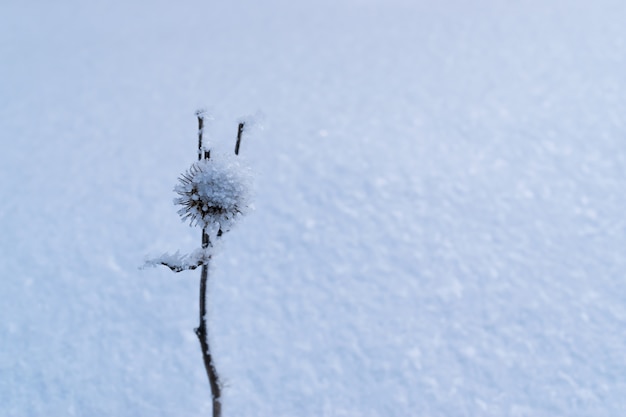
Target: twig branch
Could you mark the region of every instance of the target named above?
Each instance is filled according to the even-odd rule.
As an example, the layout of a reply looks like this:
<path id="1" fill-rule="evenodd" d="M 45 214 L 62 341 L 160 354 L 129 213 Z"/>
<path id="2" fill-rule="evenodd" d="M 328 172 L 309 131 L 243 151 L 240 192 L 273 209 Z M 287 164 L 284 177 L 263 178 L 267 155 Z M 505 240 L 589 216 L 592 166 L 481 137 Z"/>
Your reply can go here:
<path id="1" fill-rule="evenodd" d="M 245 122 L 240 122 L 238 125 L 237 142 L 236 140 L 235 151 L 235 155 L 238 155 L 241 141 L 243 130 L 244 130 Z"/>
<path id="2" fill-rule="evenodd" d="M 205 368 L 211 389 L 211 396 L 213 403 L 213 417 L 222 417 L 222 384 L 214 364 L 209 343 L 209 334 L 207 321 L 207 292 L 209 276 L 209 264 L 212 255 L 209 247 L 213 247 L 208 230 L 218 224 L 217 239 L 223 235 L 222 227 L 225 226 L 227 231 L 235 217 L 242 213 L 240 203 L 245 205 L 245 188 L 241 179 L 233 185 L 231 180 L 217 174 L 218 183 L 224 182 L 231 186 L 230 194 L 236 204 L 226 203 L 223 197 L 218 198 L 219 201 L 212 201 L 216 197 L 212 195 L 214 184 L 209 181 L 216 177 L 204 178 L 209 173 L 202 171 L 201 164 L 192 164 L 190 169 L 179 177 L 179 183 L 174 189 L 180 197 L 174 200 L 175 204 L 183 206 L 178 212 L 183 220 L 190 219 L 192 225 L 202 224 L 202 248 L 196 250 L 190 254 L 182 255 L 178 252 L 171 254 L 165 253 L 155 259 L 147 260 L 144 266 L 164 265 L 174 272 L 179 272 L 196 269 L 201 266 L 200 280 L 199 311 L 199 324 L 194 330 L 199 341 Z M 199 110 L 195 113 L 198 118 L 198 161 L 211 159 L 211 152 L 203 141 L 204 125 L 204 110 Z M 235 145 L 235 155 L 239 155 L 239 149 L 244 128 L 246 122 L 240 122 L 237 129 L 237 141 Z"/>
<path id="3" fill-rule="evenodd" d="M 166 262 L 160 262 L 160 265 L 163 265 L 167 267 L 174 272 L 178 273 L 187 270 L 194 270 L 198 268 L 200 266 L 205 264 L 191 265 L 186 266 L 176 265 L 170 264 Z"/>
<path id="4" fill-rule="evenodd" d="M 196 115 L 198 120 L 198 160 L 202 160 L 203 140 L 204 118 L 204 110 L 200 109 L 196 111 Z"/>
<path id="5" fill-rule="evenodd" d="M 200 284 L 199 305 L 199 325 L 195 332 L 200 342 L 205 369 L 208 377 L 211 389 L 213 410 L 213 417 L 221 417 L 221 385 L 218 374 L 215 367 L 208 340 L 207 319 L 207 298 L 208 266 L 208 261 L 202 265 Z M 198 159 L 210 159 L 210 150 L 204 149 L 203 144 L 204 113 L 199 110 L 196 114 L 198 118 Z M 205 227 L 202 231 L 202 248 L 207 249 L 211 244 L 209 236 Z"/>

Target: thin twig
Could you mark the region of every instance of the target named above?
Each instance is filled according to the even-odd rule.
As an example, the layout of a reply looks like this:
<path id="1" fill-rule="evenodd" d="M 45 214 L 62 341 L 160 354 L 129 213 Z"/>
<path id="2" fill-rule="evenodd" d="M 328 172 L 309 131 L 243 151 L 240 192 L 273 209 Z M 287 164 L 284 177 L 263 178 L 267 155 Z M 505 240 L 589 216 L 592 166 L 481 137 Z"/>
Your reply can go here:
<path id="1" fill-rule="evenodd" d="M 201 346 L 204 364 L 207 375 L 209 379 L 212 395 L 213 417 L 221 417 L 221 385 L 218 374 L 215 367 L 208 340 L 208 335 L 206 318 L 207 314 L 206 298 L 208 275 L 208 264 L 202 266 L 200 285 L 200 325 L 195 331 Z"/>
<path id="2" fill-rule="evenodd" d="M 244 130 L 245 122 L 240 122 L 238 126 L 237 140 L 236 142 L 235 151 L 235 155 L 238 155 L 241 141 L 243 130 Z"/>
<path id="3" fill-rule="evenodd" d="M 202 159 L 203 140 L 204 118 L 204 110 L 200 109 L 196 111 L 196 115 L 198 120 L 198 160 Z"/>
<path id="4" fill-rule="evenodd" d="M 200 342 L 205 369 L 208 377 L 211 389 L 213 410 L 213 417 L 221 417 L 221 384 L 212 357 L 208 340 L 207 319 L 207 295 L 208 269 L 208 261 L 202 265 L 200 284 L 199 304 L 199 325 L 195 332 Z M 203 150 L 203 113 L 199 111 L 196 114 L 198 118 L 198 134 L 199 142 L 198 155 L 199 159 L 210 159 L 210 151 Z M 211 244 L 209 236 L 205 227 L 202 231 L 202 249 L 208 248 Z"/>
<path id="5" fill-rule="evenodd" d="M 204 263 L 200 263 L 196 265 L 180 266 L 182 265 L 174 265 L 163 261 L 159 263 L 161 264 L 159 265 L 163 265 L 167 267 L 174 272 L 181 272 L 187 270 L 193 270 L 197 269 L 197 267 L 204 265 Z"/>
<path id="6" fill-rule="evenodd" d="M 208 261 L 197 264 L 202 266 L 201 272 L 199 302 L 199 325 L 195 330 L 201 346 L 203 359 L 205 368 L 209 381 L 212 395 L 213 417 L 221 417 L 221 395 L 222 387 L 219 376 L 215 367 L 209 344 L 207 321 L 207 307 Z M 198 160 L 210 159 L 210 150 L 206 149 L 203 142 L 204 112 L 199 110 L 195 113 L 198 118 Z M 237 139 L 235 149 L 235 154 L 238 155 L 245 122 L 240 122 L 238 126 Z M 210 238 L 205 226 L 202 231 L 202 248 L 205 249 L 211 246 Z M 162 262 L 162 264 L 177 272 L 176 268 Z M 218 239 L 223 233 L 220 227 L 217 234 Z M 194 269 L 198 266 L 191 266 L 187 269 Z"/>

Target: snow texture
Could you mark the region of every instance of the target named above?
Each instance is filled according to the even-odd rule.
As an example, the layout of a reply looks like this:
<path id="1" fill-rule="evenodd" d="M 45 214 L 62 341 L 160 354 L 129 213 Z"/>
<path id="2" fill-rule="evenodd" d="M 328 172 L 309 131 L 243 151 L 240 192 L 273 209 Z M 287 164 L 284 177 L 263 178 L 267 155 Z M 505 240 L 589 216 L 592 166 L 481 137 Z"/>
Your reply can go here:
<path id="1" fill-rule="evenodd" d="M 197 338 L 199 270 L 173 275 L 167 268 L 136 269 L 145 254 L 200 246 L 200 229 L 181 226 L 171 202 L 173 181 L 197 155 L 196 109 L 209 104 L 216 118 L 204 129 L 213 153 L 233 153 L 238 116 L 261 109 L 266 116 L 265 130 L 243 138 L 241 153 L 255 172 L 255 214 L 243 217 L 211 260 L 208 316 L 212 351 L 224 382 L 224 417 L 613 417 L 626 415 L 626 2 L 619 0 L 415 0 L 51 1 L 1 0 L 0 11 L 0 417 L 161 417 L 210 415 L 211 398 Z"/>

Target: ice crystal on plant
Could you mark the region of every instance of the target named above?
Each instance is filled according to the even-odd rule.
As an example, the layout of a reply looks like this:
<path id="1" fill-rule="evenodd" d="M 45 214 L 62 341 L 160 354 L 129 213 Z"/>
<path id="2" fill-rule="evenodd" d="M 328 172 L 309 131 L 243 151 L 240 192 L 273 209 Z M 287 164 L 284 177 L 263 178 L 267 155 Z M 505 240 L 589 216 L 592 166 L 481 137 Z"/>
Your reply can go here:
<path id="1" fill-rule="evenodd" d="M 187 270 L 193 270 L 200 266 L 207 264 L 211 257 L 211 251 L 207 248 L 199 248 L 188 254 L 182 254 L 178 251 L 173 254 L 165 253 L 156 258 L 146 260 L 143 267 L 153 267 L 158 265 L 162 265 L 166 266 L 175 272 L 179 272 Z"/>
<path id="2" fill-rule="evenodd" d="M 199 225 L 203 228 L 211 229 L 216 227 L 224 231 L 229 230 L 240 215 L 245 213 L 248 203 L 248 180 L 244 170 L 237 161 L 227 158 L 213 158 L 201 160 L 195 163 L 184 173 L 180 176 L 179 182 L 173 190 L 179 195 L 173 202 L 182 207 L 177 211 L 183 221 L 189 221 L 191 226 Z"/>

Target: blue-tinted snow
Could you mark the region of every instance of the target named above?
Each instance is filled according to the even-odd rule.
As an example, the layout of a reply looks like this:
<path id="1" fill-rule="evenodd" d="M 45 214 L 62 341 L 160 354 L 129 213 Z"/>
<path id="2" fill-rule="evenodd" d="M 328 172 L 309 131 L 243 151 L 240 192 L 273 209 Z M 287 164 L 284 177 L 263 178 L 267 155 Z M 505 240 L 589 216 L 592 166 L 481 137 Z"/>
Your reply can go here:
<path id="1" fill-rule="evenodd" d="M 4 416 L 169 416 L 209 414 L 210 399 L 194 329 L 197 323 L 198 274 L 136 269 L 147 253 L 198 247 L 198 231 L 182 225 L 171 202 L 176 178 L 196 158 L 195 108 L 210 105 L 216 118 L 205 131 L 217 150 L 232 151 L 238 117 L 260 110 L 265 116 L 265 131 L 243 139 L 242 152 L 256 171 L 255 211 L 226 236 L 211 269 L 211 337 L 219 370 L 226 383 L 225 416 L 617 416 L 626 410 L 626 283 L 624 196 L 626 192 L 626 36 L 624 3 L 616 1 L 499 2 L 342 0 L 330 2 L 237 1 L 222 5 L 200 2 L 22 2 L 7 0 L 0 5 L 0 129 L 3 139 L 0 157 L 0 295 L 0 413 Z"/>

